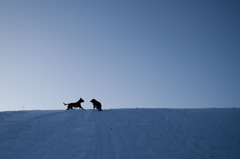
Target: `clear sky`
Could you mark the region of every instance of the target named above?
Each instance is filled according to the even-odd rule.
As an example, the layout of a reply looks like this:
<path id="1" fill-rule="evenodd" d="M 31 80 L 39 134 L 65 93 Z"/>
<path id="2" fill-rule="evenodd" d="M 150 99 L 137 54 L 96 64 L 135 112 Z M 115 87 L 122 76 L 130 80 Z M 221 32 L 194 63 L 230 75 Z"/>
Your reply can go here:
<path id="1" fill-rule="evenodd" d="M 236 0 L 109 0 L 19 0 L 0 0 L 0 110 L 11 110 L 34 109 L 65 109 L 63 102 L 75 102 L 81 97 L 86 101 L 82 105 L 85 109 L 92 108 L 90 101 L 93 97 L 102 102 L 103 108 L 195 108 L 224 107 L 240 107 L 240 1 Z"/>

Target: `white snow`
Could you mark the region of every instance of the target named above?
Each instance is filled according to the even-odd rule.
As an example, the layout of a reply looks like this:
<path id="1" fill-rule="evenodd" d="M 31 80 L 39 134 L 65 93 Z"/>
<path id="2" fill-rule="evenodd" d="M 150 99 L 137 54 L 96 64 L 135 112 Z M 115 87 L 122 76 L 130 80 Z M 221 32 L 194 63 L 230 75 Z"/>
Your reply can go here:
<path id="1" fill-rule="evenodd" d="M 90 110 L 78 110 L 32 111 L 24 111 L 0 112 L 0 159 L 97 159 L 240 159 L 240 109 L 231 109 L 122 109 L 104 110 L 101 112 Z"/>

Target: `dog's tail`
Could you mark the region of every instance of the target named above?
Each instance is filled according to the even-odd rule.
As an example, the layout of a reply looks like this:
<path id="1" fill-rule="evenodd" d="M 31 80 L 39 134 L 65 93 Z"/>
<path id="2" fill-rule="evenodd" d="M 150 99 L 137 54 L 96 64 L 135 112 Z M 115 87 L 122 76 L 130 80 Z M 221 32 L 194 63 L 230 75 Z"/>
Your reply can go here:
<path id="1" fill-rule="evenodd" d="M 63 102 L 64 105 L 69 105 L 67 104 L 66 104 Z"/>

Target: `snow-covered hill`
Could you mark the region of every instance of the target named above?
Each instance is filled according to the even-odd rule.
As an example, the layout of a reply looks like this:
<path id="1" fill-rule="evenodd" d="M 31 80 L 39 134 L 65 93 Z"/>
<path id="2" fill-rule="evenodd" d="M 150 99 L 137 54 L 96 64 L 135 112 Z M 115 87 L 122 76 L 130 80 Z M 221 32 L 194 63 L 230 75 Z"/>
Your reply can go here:
<path id="1" fill-rule="evenodd" d="M 240 109 L 116 109 L 114 110 L 105 110 L 101 112 L 90 110 L 73 110 L 67 111 L 63 110 L 53 111 L 28 111 L 0 112 L 0 159 L 99 159 L 240 159 Z"/>

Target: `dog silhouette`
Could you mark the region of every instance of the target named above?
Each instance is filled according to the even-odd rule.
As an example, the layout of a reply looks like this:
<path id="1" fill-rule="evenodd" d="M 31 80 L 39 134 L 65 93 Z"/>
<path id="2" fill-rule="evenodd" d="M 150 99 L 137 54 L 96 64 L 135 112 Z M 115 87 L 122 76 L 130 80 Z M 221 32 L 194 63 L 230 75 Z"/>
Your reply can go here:
<path id="1" fill-rule="evenodd" d="M 95 99 L 93 99 L 89 102 L 92 102 L 93 106 L 93 109 L 97 108 L 98 111 L 102 111 L 102 106 L 100 102 Z"/>
<path id="2" fill-rule="evenodd" d="M 80 97 L 79 101 L 78 101 L 74 103 L 70 103 L 66 104 L 63 102 L 63 104 L 68 106 L 67 109 L 67 110 L 72 109 L 74 108 L 72 107 L 77 107 L 75 108 L 79 107 L 80 110 L 80 107 L 83 111 L 84 110 L 82 106 L 81 105 L 82 101 L 83 102 L 85 101 L 81 98 Z"/>

